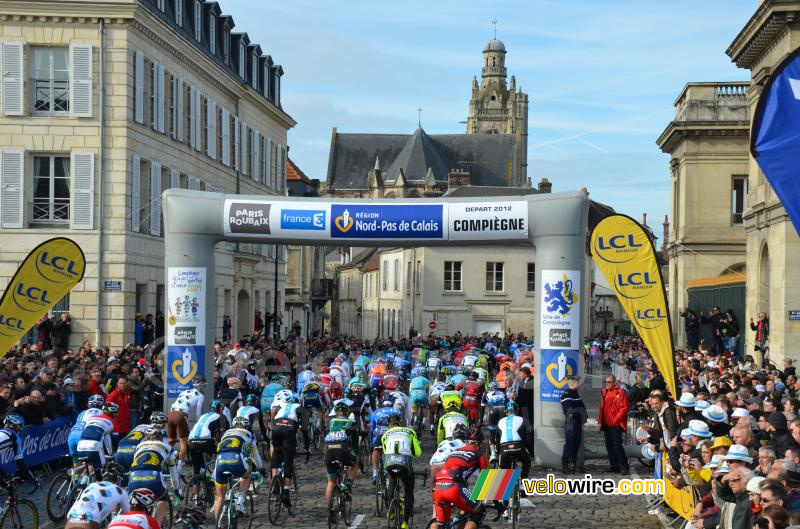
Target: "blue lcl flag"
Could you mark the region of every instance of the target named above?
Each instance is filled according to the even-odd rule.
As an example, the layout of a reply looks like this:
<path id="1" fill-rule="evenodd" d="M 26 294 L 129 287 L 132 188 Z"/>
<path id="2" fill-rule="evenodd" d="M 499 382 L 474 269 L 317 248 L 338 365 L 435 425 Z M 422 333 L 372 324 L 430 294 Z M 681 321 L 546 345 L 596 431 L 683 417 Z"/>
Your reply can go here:
<path id="1" fill-rule="evenodd" d="M 753 156 L 786 210 L 797 232 L 800 233 L 800 50 L 797 50 L 779 65 L 766 83 L 756 110 L 751 135 L 751 151 Z"/>

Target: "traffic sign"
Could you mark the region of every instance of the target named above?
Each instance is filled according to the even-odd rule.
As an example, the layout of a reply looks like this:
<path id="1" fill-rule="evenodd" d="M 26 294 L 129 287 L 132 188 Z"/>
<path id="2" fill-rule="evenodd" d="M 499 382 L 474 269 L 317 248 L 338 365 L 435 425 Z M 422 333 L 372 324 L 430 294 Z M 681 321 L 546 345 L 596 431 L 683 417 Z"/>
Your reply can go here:
<path id="1" fill-rule="evenodd" d="M 434 330 L 437 328 L 437 324 L 436 321 L 430 321 L 428 327 L 429 325 L 429 329 Z"/>

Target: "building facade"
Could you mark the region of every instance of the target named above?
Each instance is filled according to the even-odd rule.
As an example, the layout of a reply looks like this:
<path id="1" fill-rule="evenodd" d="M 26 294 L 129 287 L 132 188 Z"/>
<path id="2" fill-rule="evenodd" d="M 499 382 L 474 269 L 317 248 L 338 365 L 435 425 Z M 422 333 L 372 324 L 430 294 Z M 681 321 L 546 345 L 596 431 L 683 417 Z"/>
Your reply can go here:
<path id="1" fill-rule="evenodd" d="M 800 339 L 800 321 L 789 320 L 788 311 L 800 309 L 800 239 L 782 205 L 751 155 L 749 160 L 747 205 L 743 215 L 744 228 L 746 235 L 747 274 L 746 293 L 747 318 L 757 319 L 758 312 L 766 312 L 770 321 L 769 347 L 771 359 L 779 365 L 783 357 L 796 355 L 796 345 Z M 748 105 L 752 117 L 769 73 L 787 56 L 798 48 L 800 29 L 796 24 L 800 11 L 800 3 L 795 0 L 763 0 L 725 52 L 738 67 L 751 71 L 751 82 L 748 94 Z M 747 331 L 747 351 L 753 351 L 754 332 Z"/>
<path id="2" fill-rule="evenodd" d="M 0 110 L 0 237 L 0 280 L 8 281 L 27 252 L 41 242 L 55 236 L 66 236 L 79 243 L 87 257 L 86 277 L 59 306 L 73 317 L 71 345 L 86 339 L 115 348 L 133 341 L 134 314 L 155 313 L 164 306 L 164 251 L 160 193 L 169 188 L 263 195 L 283 195 L 286 191 L 287 130 L 296 123 L 281 107 L 281 68 L 243 33 L 233 33 L 234 20 L 222 13 L 218 3 L 201 0 L 102 0 L 65 3 L 4 0 L 0 12 L 0 45 L 2 49 L 2 106 Z M 275 294 L 283 308 L 285 256 L 275 245 L 223 244 L 217 248 L 216 276 L 219 337 L 224 313 L 232 316 L 234 337 L 252 333 L 254 310 L 271 311 Z M 278 262 L 278 289 L 274 282 L 275 258 Z"/>
<path id="3" fill-rule="evenodd" d="M 690 307 L 689 286 L 700 280 L 715 282 L 719 276 L 746 273 L 746 257 L 744 216 L 747 200 L 749 160 L 749 122 L 748 83 L 719 82 L 715 83 L 688 83 L 675 101 L 675 117 L 656 141 L 662 152 L 670 155 L 672 229 L 667 238 L 668 273 L 664 280 L 669 283 L 668 296 L 669 308 L 676 343 L 686 345 L 686 337 L 680 313 Z M 698 313 L 709 310 L 709 306 L 691 306 Z M 744 313 L 736 315 L 744 319 Z"/>

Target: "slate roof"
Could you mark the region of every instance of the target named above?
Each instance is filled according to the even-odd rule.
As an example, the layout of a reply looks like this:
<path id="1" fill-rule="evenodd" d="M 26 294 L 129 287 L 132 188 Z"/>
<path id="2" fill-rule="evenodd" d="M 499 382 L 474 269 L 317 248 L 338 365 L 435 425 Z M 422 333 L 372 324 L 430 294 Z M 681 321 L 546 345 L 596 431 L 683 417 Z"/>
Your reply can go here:
<path id="1" fill-rule="evenodd" d="M 412 134 L 345 134 L 334 131 L 329 157 L 327 180 L 328 188 L 334 190 L 368 190 L 368 173 L 374 169 L 377 157 L 383 170 L 383 181 L 392 181 L 396 179 L 398 169 L 402 168 L 406 181 L 424 181 L 429 168 L 436 182 L 446 184 L 448 171 L 452 168 L 463 169 L 470 171 L 472 186 L 507 186 L 514 180 L 516 136 L 509 134 L 440 134 L 430 135 L 420 128 Z"/>

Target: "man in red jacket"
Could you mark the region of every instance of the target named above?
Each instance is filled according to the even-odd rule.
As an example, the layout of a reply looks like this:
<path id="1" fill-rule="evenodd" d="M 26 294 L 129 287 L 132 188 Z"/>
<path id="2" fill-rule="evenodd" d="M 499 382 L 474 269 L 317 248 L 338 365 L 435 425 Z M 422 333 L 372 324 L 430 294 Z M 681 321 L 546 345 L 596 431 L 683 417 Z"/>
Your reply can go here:
<path id="1" fill-rule="evenodd" d="M 615 376 L 608 374 L 605 378 L 605 386 L 602 392 L 602 397 L 599 410 L 599 428 L 604 432 L 605 440 L 611 472 L 617 472 L 627 475 L 629 471 L 628 461 L 622 443 L 622 433 L 627 430 L 627 418 L 629 407 L 627 395 L 617 384 Z"/>
<path id="2" fill-rule="evenodd" d="M 113 402 L 119 406 L 119 410 L 114 419 L 114 430 L 112 433 L 112 439 L 115 451 L 118 441 L 130 431 L 130 415 L 131 393 L 126 376 L 120 375 L 117 381 L 117 387 L 106 397 L 106 402 Z"/>

